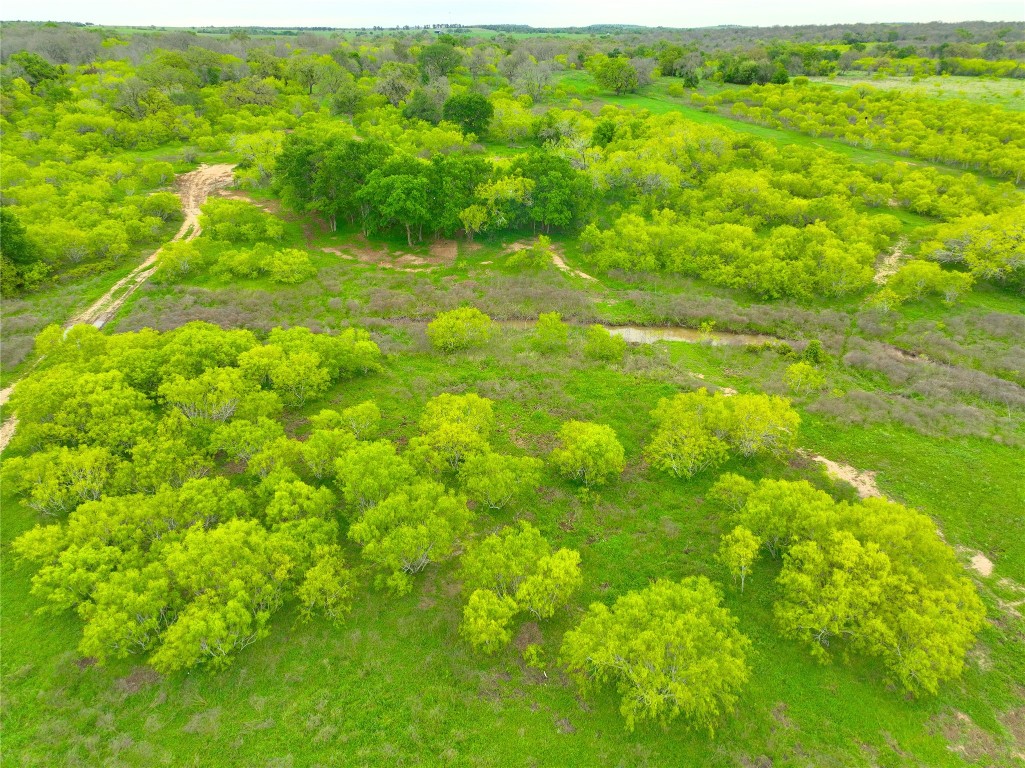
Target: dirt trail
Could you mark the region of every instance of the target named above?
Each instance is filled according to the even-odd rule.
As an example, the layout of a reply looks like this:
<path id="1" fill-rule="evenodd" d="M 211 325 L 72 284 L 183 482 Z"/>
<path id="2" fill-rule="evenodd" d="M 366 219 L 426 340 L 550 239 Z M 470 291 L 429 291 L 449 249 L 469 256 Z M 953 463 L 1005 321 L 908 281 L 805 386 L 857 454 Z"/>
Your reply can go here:
<path id="1" fill-rule="evenodd" d="M 876 484 L 874 471 L 868 471 L 860 472 L 852 466 L 832 461 L 820 455 L 809 455 L 811 459 L 824 465 L 828 474 L 835 479 L 846 482 L 856 489 L 860 498 L 883 497 Z"/>
<path id="2" fill-rule="evenodd" d="M 212 192 L 231 183 L 234 165 L 229 164 L 201 165 L 195 170 L 180 176 L 176 181 L 177 192 L 181 200 L 184 217 L 181 227 L 170 242 L 195 239 L 200 233 L 199 218 L 200 208 Z M 101 329 L 113 316 L 124 303 L 155 271 L 157 258 L 163 248 L 159 248 L 129 274 L 120 280 L 99 299 L 82 312 L 75 316 L 65 325 L 66 330 L 77 324 L 91 324 Z M 17 426 L 17 419 L 11 415 L 0 427 L 0 452 L 4 449 L 12 438 Z M 0 391 L 0 405 L 6 403 L 13 387 L 12 385 Z"/>
<path id="3" fill-rule="evenodd" d="M 199 218 L 200 208 L 210 194 L 217 189 L 225 186 L 231 182 L 234 165 L 221 164 L 209 166 L 201 166 L 196 170 L 180 176 L 176 183 L 184 215 L 182 225 L 170 242 L 195 239 L 200 233 Z M 103 296 L 67 323 L 68 328 L 78 324 L 91 324 L 100 329 L 106 324 L 132 293 L 153 274 L 161 248 L 156 251 L 126 277 L 121 279 Z"/>
<path id="4" fill-rule="evenodd" d="M 567 264 L 564 259 L 562 254 L 563 250 L 561 244 L 556 243 L 551 246 L 551 256 L 553 265 L 561 272 L 587 280 L 597 282 L 593 276 L 576 269 Z M 532 247 L 536 242 L 528 240 L 521 240 L 513 243 L 503 252 L 503 255 L 509 255 Z"/>
<path id="5" fill-rule="evenodd" d="M 883 255 L 876 267 L 876 271 L 873 278 L 873 282 L 878 285 L 882 285 L 886 283 L 891 276 L 896 273 L 905 257 L 904 249 L 907 245 L 907 238 L 901 238 L 888 254 Z"/>

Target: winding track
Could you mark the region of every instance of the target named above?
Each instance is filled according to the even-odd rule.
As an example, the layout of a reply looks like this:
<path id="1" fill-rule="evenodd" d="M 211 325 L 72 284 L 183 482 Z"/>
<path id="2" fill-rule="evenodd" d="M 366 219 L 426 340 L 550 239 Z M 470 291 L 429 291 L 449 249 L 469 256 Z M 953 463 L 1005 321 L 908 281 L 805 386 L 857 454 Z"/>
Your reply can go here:
<path id="1" fill-rule="evenodd" d="M 181 200 L 184 219 L 177 233 L 169 242 L 192 240 L 200 234 L 199 215 L 201 207 L 211 193 L 231 183 L 234 164 L 218 164 L 214 165 L 202 165 L 195 170 L 178 177 L 176 181 L 177 193 Z M 100 329 L 111 319 L 124 303 L 154 272 L 162 247 L 155 251 L 128 275 L 117 282 L 101 298 L 66 323 L 65 330 L 80 324 L 91 324 Z M 0 427 L 0 451 L 7 447 L 17 428 L 17 418 L 11 415 Z M 0 406 L 8 402 L 14 383 L 0 391 Z"/>

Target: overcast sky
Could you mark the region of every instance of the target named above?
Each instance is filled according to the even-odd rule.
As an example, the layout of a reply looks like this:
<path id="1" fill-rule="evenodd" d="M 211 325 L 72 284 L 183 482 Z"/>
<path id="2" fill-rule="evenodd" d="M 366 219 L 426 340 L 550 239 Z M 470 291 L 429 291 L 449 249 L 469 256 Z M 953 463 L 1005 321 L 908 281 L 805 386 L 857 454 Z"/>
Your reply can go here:
<path id="1" fill-rule="evenodd" d="M 866 22 L 909 22 L 982 20 L 999 21 L 1025 21 L 1025 0 L 757 0 L 521 0 L 503 3 L 484 0 L 443 0 L 439 2 L 416 2 L 412 0 L 297 0 L 293 2 L 258 0 L 173 0 L 169 2 L 130 2 L 111 0 L 5 0 L 0 14 L 4 19 L 74 21 L 102 24 L 181 26 L 319 26 L 342 27 L 413 25 L 436 23 L 515 23 L 539 26 L 580 26 L 598 23 L 625 23 L 652 26 L 696 27 L 726 24 L 757 26 Z"/>

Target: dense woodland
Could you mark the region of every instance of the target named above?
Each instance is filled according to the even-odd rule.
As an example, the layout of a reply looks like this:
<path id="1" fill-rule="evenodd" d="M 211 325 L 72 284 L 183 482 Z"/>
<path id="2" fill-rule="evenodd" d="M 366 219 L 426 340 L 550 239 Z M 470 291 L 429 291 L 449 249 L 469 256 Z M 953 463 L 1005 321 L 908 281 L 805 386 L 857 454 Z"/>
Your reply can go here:
<path id="1" fill-rule="evenodd" d="M 389 30 L 158 30 L 5 22 L 0 98 L 3 337 L 3 654 L 5 750 L 25 765 L 170 763 L 220 747 L 219 765 L 376 764 L 546 765 L 555 749 L 571 764 L 850 765 L 1009 765 L 1025 746 L 1024 654 L 1025 492 L 1025 22 L 705 29 L 460 27 Z M 209 167 L 225 167 L 226 188 L 195 181 Z"/>

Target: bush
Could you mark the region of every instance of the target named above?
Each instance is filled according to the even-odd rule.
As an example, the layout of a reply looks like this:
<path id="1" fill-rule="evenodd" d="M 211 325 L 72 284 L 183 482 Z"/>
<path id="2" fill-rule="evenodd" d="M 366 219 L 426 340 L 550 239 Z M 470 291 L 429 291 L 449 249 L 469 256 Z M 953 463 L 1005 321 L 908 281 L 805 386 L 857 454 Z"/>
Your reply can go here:
<path id="1" fill-rule="evenodd" d="M 474 307 L 464 307 L 439 314 L 428 326 L 427 331 L 428 338 L 434 347 L 445 352 L 484 346 L 490 339 L 493 327 L 491 318 Z"/>
<path id="2" fill-rule="evenodd" d="M 561 316 L 558 312 L 540 313 L 531 340 L 532 345 L 540 352 L 549 353 L 565 349 L 567 345 L 569 328 L 567 324 L 562 321 Z"/>
<path id="3" fill-rule="evenodd" d="M 612 334 L 601 325 L 592 325 L 587 329 L 584 351 L 585 356 L 594 359 L 610 362 L 622 362 L 626 349 L 627 343 L 622 337 Z"/>
<path id="4" fill-rule="evenodd" d="M 562 446 L 552 451 L 549 459 L 560 473 L 587 486 L 604 484 L 612 477 L 621 473 L 625 466 L 625 453 L 613 429 L 605 425 L 575 421 L 569 421 L 562 426 L 558 435 Z"/>

